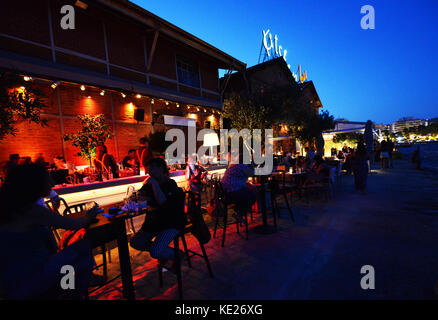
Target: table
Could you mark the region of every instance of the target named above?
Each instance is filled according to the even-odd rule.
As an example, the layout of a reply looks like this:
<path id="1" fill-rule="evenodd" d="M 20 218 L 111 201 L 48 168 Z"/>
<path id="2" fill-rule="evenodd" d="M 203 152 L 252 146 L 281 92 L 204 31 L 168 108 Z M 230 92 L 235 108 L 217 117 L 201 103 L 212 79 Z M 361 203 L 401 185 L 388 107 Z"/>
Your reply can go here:
<path id="1" fill-rule="evenodd" d="M 261 204 L 262 218 L 263 224 L 255 227 L 254 228 L 254 232 L 258 233 L 259 234 L 271 234 L 277 232 L 277 230 L 275 227 L 268 225 L 267 219 L 266 204 L 266 189 L 265 184 L 266 186 L 268 176 L 259 176 L 260 180 L 260 184 L 255 184 L 257 188 L 259 195 L 261 195 L 261 199 L 260 200 Z"/>
<path id="2" fill-rule="evenodd" d="M 91 243 L 93 248 L 101 246 L 109 242 L 116 240 L 117 242 L 123 290 L 123 296 L 129 300 L 135 300 L 135 296 L 129 252 L 128 242 L 126 233 L 125 220 L 131 217 L 127 214 L 123 214 L 115 218 L 111 219 L 104 217 L 101 213 L 95 218 L 98 220 L 91 224 L 90 224 L 87 230 L 87 236 Z M 77 218 L 85 216 L 85 211 L 68 215 L 69 218 Z"/>

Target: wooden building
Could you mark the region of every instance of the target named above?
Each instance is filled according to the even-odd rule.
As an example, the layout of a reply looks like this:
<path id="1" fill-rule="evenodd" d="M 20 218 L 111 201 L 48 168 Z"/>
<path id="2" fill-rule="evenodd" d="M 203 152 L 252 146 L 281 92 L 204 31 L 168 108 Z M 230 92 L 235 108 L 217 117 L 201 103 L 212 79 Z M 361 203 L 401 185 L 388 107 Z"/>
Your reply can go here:
<path id="1" fill-rule="evenodd" d="M 114 138 L 106 143 L 110 153 L 120 160 L 126 155 L 128 150 L 138 146 L 138 140 L 153 130 L 164 129 L 163 114 L 188 119 L 194 119 L 198 128 L 206 126 L 219 127 L 222 101 L 218 69 L 244 70 L 246 65 L 218 49 L 129 1 L 123 0 L 38 0 L 7 1 L 0 11 L 0 68 L 17 71 L 20 75 L 31 77 L 34 84 L 46 94 L 45 102 L 47 106 L 41 117 L 48 119 L 49 127 L 42 127 L 24 122 L 18 124 L 18 135 L 6 137 L 0 144 L 0 161 L 7 160 L 9 155 L 15 153 L 34 158 L 41 152 L 48 162 L 56 155 L 64 155 L 67 161 L 73 161 L 76 165 L 87 164 L 86 160 L 76 156 L 78 149 L 62 139 L 63 134 L 73 133 L 79 130 L 78 114 L 104 114 L 114 133 Z M 75 11 L 75 29 L 62 29 L 61 22 L 63 15 L 60 8 L 69 4 Z"/>

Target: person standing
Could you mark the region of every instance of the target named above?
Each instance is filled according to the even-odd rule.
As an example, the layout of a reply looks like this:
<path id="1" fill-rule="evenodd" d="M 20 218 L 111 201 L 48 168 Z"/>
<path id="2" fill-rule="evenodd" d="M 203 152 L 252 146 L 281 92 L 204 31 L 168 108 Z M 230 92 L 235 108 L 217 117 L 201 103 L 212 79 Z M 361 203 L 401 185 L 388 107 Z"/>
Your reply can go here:
<path id="1" fill-rule="evenodd" d="M 366 190 L 368 171 L 369 171 L 368 164 L 369 158 L 365 146 L 363 142 L 359 142 L 358 146 L 356 151 L 352 157 L 352 164 L 354 176 L 355 184 L 355 190 L 363 192 L 361 193 L 366 194 Z"/>
<path id="2" fill-rule="evenodd" d="M 305 147 L 306 155 L 306 161 L 308 165 L 309 163 L 309 165 L 313 163 L 315 155 L 314 151 L 313 153 L 313 147 L 311 150 L 309 147 Z"/>
<path id="3" fill-rule="evenodd" d="M 388 148 L 387 143 L 384 139 L 383 141 L 382 139 L 380 151 L 381 149 L 380 155 L 381 165 L 381 169 L 384 170 L 388 167 L 388 159 L 389 157 L 388 152 Z"/>
<path id="4" fill-rule="evenodd" d="M 389 139 L 389 137 L 388 136 L 386 145 L 387 149 L 389 162 L 389 167 L 392 168 L 393 168 L 393 155 L 394 145 L 393 141 Z"/>
<path id="5" fill-rule="evenodd" d="M 148 142 L 146 138 L 142 137 L 139 141 L 140 145 L 138 149 L 136 151 L 136 158 L 139 165 L 140 174 L 146 172 L 146 168 L 147 164 L 152 158 L 152 154 L 149 148 L 149 146 Z"/>

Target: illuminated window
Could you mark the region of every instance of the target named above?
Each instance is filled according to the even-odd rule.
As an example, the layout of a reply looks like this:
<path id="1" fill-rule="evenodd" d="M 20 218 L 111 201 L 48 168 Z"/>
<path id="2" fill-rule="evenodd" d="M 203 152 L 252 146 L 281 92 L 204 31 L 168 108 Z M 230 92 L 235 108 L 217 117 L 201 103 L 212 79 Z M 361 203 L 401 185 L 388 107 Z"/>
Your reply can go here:
<path id="1" fill-rule="evenodd" d="M 185 84 L 190 86 L 199 88 L 200 86 L 199 75 L 199 71 L 198 66 L 196 62 L 184 57 L 177 55 L 176 59 L 177 67 L 178 83 Z"/>

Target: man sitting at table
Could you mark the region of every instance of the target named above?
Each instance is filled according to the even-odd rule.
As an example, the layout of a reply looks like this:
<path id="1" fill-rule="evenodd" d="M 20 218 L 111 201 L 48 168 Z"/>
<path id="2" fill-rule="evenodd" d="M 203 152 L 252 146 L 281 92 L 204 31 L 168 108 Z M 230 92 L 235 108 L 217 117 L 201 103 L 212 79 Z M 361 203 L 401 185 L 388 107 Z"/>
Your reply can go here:
<path id="1" fill-rule="evenodd" d="M 310 170 L 307 171 L 307 178 L 305 182 L 304 181 L 304 185 L 308 185 L 313 183 L 317 183 L 323 181 L 324 179 L 325 178 L 329 176 L 331 167 L 325 162 L 321 155 L 315 155 L 315 158 L 310 169 Z"/>
<path id="2" fill-rule="evenodd" d="M 131 246 L 135 249 L 149 252 L 152 258 L 158 259 L 160 264 L 164 266 L 168 260 L 174 260 L 174 250 L 168 246 L 175 237 L 186 225 L 186 216 L 184 210 L 184 192 L 177 185 L 175 181 L 169 178 L 167 165 L 164 159 L 158 158 L 153 158 L 147 163 L 146 168 L 149 175 L 143 186 L 139 191 L 141 197 L 145 197 L 152 209 L 146 215 L 145 220 L 139 232 L 136 233 L 130 242 Z M 168 269 L 173 270 L 175 265 L 173 265 Z M 151 240 L 155 237 L 154 241 Z"/>
<path id="3" fill-rule="evenodd" d="M 247 182 L 248 177 L 254 176 L 254 168 L 248 165 L 243 163 L 243 156 L 241 152 L 231 163 L 226 170 L 223 177 L 222 182 L 223 187 L 229 202 L 237 205 L 237 213 L 236 220 L 242 222 L 249 210 L 256 200 L 256 191 L 255 187 Z"/>

